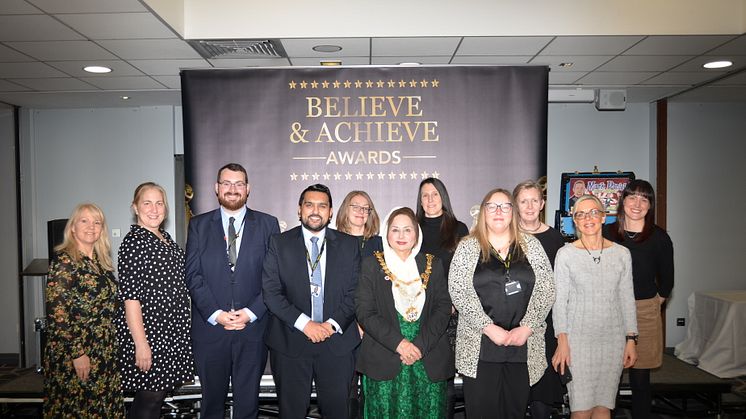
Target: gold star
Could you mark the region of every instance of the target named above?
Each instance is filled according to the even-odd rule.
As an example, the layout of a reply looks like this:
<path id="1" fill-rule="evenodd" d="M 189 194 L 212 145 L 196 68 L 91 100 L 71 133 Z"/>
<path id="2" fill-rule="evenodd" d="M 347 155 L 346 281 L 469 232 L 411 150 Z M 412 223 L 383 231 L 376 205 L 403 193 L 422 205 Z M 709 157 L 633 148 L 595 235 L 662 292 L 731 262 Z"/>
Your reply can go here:
<path id="1" fill-rule="evenodd" d="M 439 87 L 439 80 L 435 79 L 431 81 L 431 84 L 433 88 L 435 88 Z"/>
<path id="2" fill-rule="evenodd" d="M 372 180 L 375 175 L 374 173 L 370 172 L 369 171 L 366 175 L 368 180 Z"/>
<path id="3" fill-rule="evenodd" d="M 297 84 L 294 80 L 291 80 L 289 83 L 289 88 L 291 89 L 295 89 Z"/>
<path id="4" fill-rule="evenodd" d="M 335 171 L 334 178 L 337 182 L 338 181 L 340 180 L 342 175 L 340 173 L 336 172 Z"/>
<path id="5" fill-rule="evenodd" d="M 395 87 L 396 83 L 396 82 L 390 79 L 387 83 L 388 83 L 388 87 L 391 88 Z"/>
<path id="6" fill-rule="evenodd" d="M 406 81 L 402 80 L 401 80 L 397 83 L 399 83 L 399 87 L 406 87 Z"/>
<path id="7" fill-rule="evenodd" d="M 374 83 L 371 80 L 367 80 L 366 83 L 366 87 L 368 88 L 372 88 Z"/>
<path id="8" fill-rule="evenodd" d="M 313 180 L 315 181 L 319 180 L 320 176 L 316 171 L 312 176 Z"/>
<path id="9" fill-rule="evenodd" d="M 403 171 L 399 173 L 399 175 L 400 179 L 406 179 L 407 175 L 408 174 Z"/>
<path id="10" fill-rule="evenodd" d="M 304 180 L 304 181 L 308 180 L 309 175 L 308 174 L 304 172 L 301 176 L 302 180 Z"/>
<path id="11" fill-rule="evenodd" d="M 356 80 L 355 83 L 355 87 L 357 88 L 361 88 L 362 86 L 362 82 L 360 80 Z"/>
<path id="12" fill-rule="evenodd" d="M 324 180 L 329 180 L 331 176 L 328 172 L 325 172 L 323 176 Z"/>
<path id="13" fill-rule="evenodd" d="M 357 180 L 362 180 L 363 176 L 364 175 L 360 172 L 359 171 L 356 175 Z"/>
<path id="14" fill-rule="evenodd" d="M 394 180 L 396 176 L 396 175 L 397 174 L 392 171 L 388 173 L 388 176 L 390 180 Z"/>
<path id="15" fill-rule="evenodd" d="M 352 84 L 349 80 L 345 80 L 344 85 L 345 88 L 350 88 Z"/>
<path id="16" fill-rule="evenodd" d="M 413 179 L 417 179 L 418 174 L 413 170 L 410 175 L 410 178 Z"/>
<path id="17" fill-rule="evenodd" d="M 383 88 L 385 84 L 385 82 L 381 80 L 378 80 L 376 83 L 377 87 L 379 88 Z"/>
<path id="18" fill-rule="evenodd" d="M 352 178 L 352 174 L 348 171 L 345 175 L 345 180 L 351 180 Z"/>
<path id="19" fill-rule="evenodd" d="M 424 88 L 424 87 L 428 87 L 428 83 L 430 83 L 426 80 L 424 79 L 420 81 L 420 86 Z"/>
<path id="20" fill-rule="evenodd" d="M 424 170 L 421 174 L 421 178 L 424 179 L 428 178 L 428 173 L 425 171 Z"/>
<path id="21" fill-rule="evenodd" d="M 311 83 L 311 88 L 316 89 L 318 86 L 318 82 L 314 80 Z"/>
<path id="22" fill-rule="evenodd" d="M 334 88 L 337 89 L 340 87 L 341 83 L 337 80 L 335 80 L 333 84 Z"/>
<path id="23" fill-rule="evenodd" d="M 329 87 L 330 83 L 327 81 L 325 80 L 321 83 L 323 88 L 326 89 Z"/>
<path id="24" fill-rule="evenodd" d="M 290 175 L 291 181 L 296 181 L 298 177 L 299 176 L 295 173 L 293 173 Z"/>
<path id="25" fill-rule="evenodd" d="M 417 87 L 417 83 L 418 84 L 416 80 L 413 79 L 409 82 L 411 88 L 412 87 Z"/>
<path id="26" fill-rule="evenodd" d="M 307 87 L 307 83 L 304 79 L 300 84 L 301 89 L 306 89 Z"/>
<path id="27" fill-rule="evenodd" d="M 432 177 L 436 179 L 440 178 L 439 177 L 439 173 L 436 171 L 432 173 Z"/>
<path id="28" fill-rule="evenodd" d="M 383 180 L 384 179 L 386 174 L 382 172 L 379 172 L 377 175 L 379 180 Z"/>

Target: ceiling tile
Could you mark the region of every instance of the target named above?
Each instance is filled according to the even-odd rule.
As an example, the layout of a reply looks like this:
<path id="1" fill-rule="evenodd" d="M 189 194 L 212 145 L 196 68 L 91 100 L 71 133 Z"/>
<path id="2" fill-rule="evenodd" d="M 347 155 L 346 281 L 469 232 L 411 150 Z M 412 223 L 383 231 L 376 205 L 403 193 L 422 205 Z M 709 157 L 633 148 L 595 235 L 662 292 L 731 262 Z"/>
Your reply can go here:
<path id="1" fill-rule="evenodd" d="M 724 85 L 735 86 L 737 85 L 746 86 L 746 72 L 741 72 L 724 78 L 712 83 L 712 85 Z"/>
<path id="2" fill-rule="evenodd" d="M 130 77 L 112 77 L 108 78 L 100 77 L 85 77 L 81 79 L 93 85 L 105 90 L 126 90 L 149 89 L 158 89 L 163 88 L 163 86 L 148 76 L 134 76 Z"/>
<path id="3" fill-rule="evenodd" d="M 180 59 L 201 58 L 199 54 L 185 42 L 179 39 L 150 39 L 146 40 L 104 40 L 96 42 L 101 46 L 112 52 L 121 58 L 126 59 Z"/>
<path id="4" fill-rule="evenodd" d="M 143 39 L 178 38 L 172 31 L 152 14 L 146 13 L 115 13 L 93 14 L 66 14 L 54 15 L 59 19 L 77 31 L 91 39 L 97 40 L 108 39 Z"/>
<path id="5" fill-rule="evenodd" d="M 527 55 L 535 55 L 553 39 L 553 37 L 465 37 L 458 48 L 456 55 L 461 56 L 496 55 L 508 55 L 512 56 Z"/>
<path id="6" fill-rule="evenodd" d="M 207 60 L 216 68 L 225 68 L 248 67 L 254 67 L 261 66 L 272 67 L 289 66 L 290 64 L 287 58 L 258 58 L 254 59 L 215 59 Z"/>
<path id="7" fill-rule="evenodd" d="M 343 57 L 332 57 L 327 56 L 323 57 L 311 57 L 295 58 L 291 57 L 289 59 L 293 66 L 320 66 L 320 61 L 327 60 L 333 61 L 338 60 L 342 62 L 342 65 L 366 65 L 370 64 L 370 58 L 366 56 L 362 57 L 351 57 L 347 56 Z"/>
<path id="8" fill-rule="evenodd" d="M 153 78 L 170 89 L 180 89 L 180 76 L 153 76 Z"/>
<path id="9" fill-rule="evenodd" d="M 554 72 L 584 72 L 591 71 L 613 58 L 613 56 L 593 56 L 589 55 L 557 56 L 540 55 L 533 58 L 530 62 L 532 64 L 536 64 L 549 65 Z M 568 67 L 560 67 L 558 66 L 563 63 L 572 63 L 572 65 Z"/>
<path id="10" fill-rule="evenodd" d="M 731 71 L 746 66 L 746 55 L 722 57 L 723 56 L 710 56 L 706 55 L 693 58 L 692 60 L 688 61 L 673 69 L 670 71 L 677 72 L 700 72 L 707 73 L 723 71 Z M 716 60 L 720 58 L 727 59 L 733 62 L 733 66 L 725 69 L 707 69 L 702 66 L 706 63 Z"/>
<path id="11" fill-rule="evenodd" d="M 741 36 L 725 44 L 706 53 L 708 55 L 742 55 L 746 54 L 746 35 L 741 35 Z"/>
<path id="12" fill-rule="evenodd" d="M 724 35 L 706 35 L 702 36 L 692 35 L 670 35 L 665 36 L 649 36 L 623 53 L 626 55 L 697 55 L 702 54 L 711 49 L 734 38 L 734 36 Z"/>
<path id="13" fill-rule="evenodd" d="M 36 41 L 59 40 L 73 40 L 84 39 L 84 37 L 74 31 L 51 17 L 46 15 L 0 15 L 0 41 Z"/>
<path id="14" fill-rule="evenodd" d="M 349 57 L 370 56 L 370 38 L 315 38 L 313 39 L 281 39 L 281 43 L 287 54 L 290 58 L 301 57 L 329 57 L 337 55 L 343 55 Z M 334 45 L 342 47 L 342 50 L 336 53 L 315 52 L 312 48 L 319 45 Z"/>
<path id="15" fill-rule="evenodd" d="M 548 46 L 541 51 L 541 55 L 615 55 L 619 54 L 644 38 L 643 36 L 558 36 Z"/>
<path id="16" fill-rule="evenodd" d="M 656 101 L 664 98 L 685 88 L 681 86 L 679 87 L 630 87 L 626 88 L 627 96 L 627 103 L 644 103 Z"/>
<path id="17" fill-rule="evenodd" d="M 95 43 L 90 41 L 47 41 L 43 42 L 7 42 L 8 45 L 38 60 L 47 61 L 93 60 L 115 59 L 115 56 Z"/>
<path id="18" fill-rule="evenodd" d="M 528 63 L 532 56 L 455 56 L 451 62 L 451 64 L 471 64 L 494 65 L 519 65 Z"/>
<path id="19" fill-rule="evenodd" d="M 5 80 L 0 79 L 0 92 L 9 92 L 22 91 L 29 90 L 29 89 L 23 86 L 16 84 L 10 82 Z"/>
<path id="20" fill-rule="evenodd" d="M 12 49 L 3 45 L 0 45 L 0 62 L 18 62 L 31 61 L 34 60 L 30 57 Z"/>
<path id="21" fill-rule="evenodd" d="M 23 0 L 2 0 L 0 3 L 0 15 L 21 14 L 42 14 L 43 12 Z"/>
<path id="22" fill-rule="evenodd" d="M 27 0 L 46 12 L 51 14 L 60 13 L 95 13 L 118 12 L 143 12 L 148 10 L 137 0 Z"/>
<path id="23" fill-rule="evenodd" d="M 181 69 L 190 68 L 202 68 L 211 67 L 207 61 L 203 59 L 192 59 L 190 60 L 130 60 L 129 63 L 136 67 L 146 74 L 153 75 L 178 75 Z"/>
<path id="24" fill-rule="evenodd" d="M 598 71 L 624 72 L 635 71 L 666 71 L 684 62 L 693 57 L 687 56 L 679 56 L 661 55 L 657 56 L 635 55 L 623 55 L 612 59 L 599 68 Z"/>
<path id="25" fill-rule="evenodd" d="M 565 71 L 561 72 L 551 71 L 549 73 L 549 85 L 568 84 L 572 84 L 579 79 L 584 76 L 588 72 L 575 72 Z"/>
<path id="26" fill-rule="evenodd" d="M 461 39 L 460 37 L 436 37 L 432 38 L 373 38 L 371 55 L 376 56 L 448 56 L 453 55 Z"/>
<path id="27" fill-rule="evenodd" d="M 51 61 L 46 63 L 60 70 L 73 77 L 114 77 L 143 75 L 143 73 L 126 62 L 114 60 L 96 60 L 95 62 L 87 61 Z M 98 74 L 90 73 L 83 70 L 84 67 L 90 65 L 98 65 L 108 67 L 112 69 L 112 73 Z"/>
<path id="28" fill-rule="evenodd" d="M 595 71 L 578 80 L 577 83 L 585 85 L 607 85 L 611 86 L 626 85 L 631 85 L 640 83 L 645 80 L 660 73 L 657 72 L 603 72 Z"/>
<path id="29" fill-rule="evenodd" d="M 371 64 L 376 65 L 398 65 L 402 63 L 438 64 L 448 64 L 451 59 L 451 56 L 411 56 L 381 57 L 375 56 L 371 58 Z"/>
<path id="30" fill-rule="evenodd" d="M 99 90 L 93 86 L 75 78 L 65 77 L 67 78 L 46 78 L 24 79 L 10 79 L 14 82 L 38 91 L 59 91 L 82 90 Z"/>
<path id="31" fill-rule="evenodd" d="M 66 77 L 67 75 L 41 62 L 26 62 L 24 63 L 3 63 L 0 67 L 0 78 L 34 78 L 57 77 Z"/>
<path id="32" fill-rule="evenodd" d="M 744 98 L 746 98 L 746 87 L 716 86 L 710 85 L 691 90 L 670 99 L 671 102 L 735 102 L 744 103 Z"/>
<path id="33" fill-rule="evenodd" d="M 725 73 L 716 73 L 710 74 L 699 72 L 666 72 L 643 82 L 642 84 L 667 85 L 685 85 L 689 86 L 702 83 Z"/>
<path id="34" fill-rule="evenodd" d="M 123 107 L 131 108 L 141 106 L 179 106 L 181 102 L 181 94 L 179 90 L 171 89 L 163 89 L 156 91 L 148 91 L 126 92 L 130 99 L 125 101 L 121 99 L 122 92 L 110 91 L 87 92 L 89 91 L 61 92 L 53 94 L 34 92 L 14 92 L 0 93 L 0 101 L 34 109 L 51 108 L 100 108 Z"/>

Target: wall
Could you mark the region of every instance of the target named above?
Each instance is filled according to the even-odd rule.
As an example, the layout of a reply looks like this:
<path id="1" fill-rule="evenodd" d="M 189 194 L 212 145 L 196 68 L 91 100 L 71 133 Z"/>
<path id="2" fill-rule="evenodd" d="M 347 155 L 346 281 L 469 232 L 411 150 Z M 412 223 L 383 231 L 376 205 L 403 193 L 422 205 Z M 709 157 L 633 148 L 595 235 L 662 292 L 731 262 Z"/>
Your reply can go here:
<path id="1" fill-rule="evenodd" d="M 743 260 L 746 248 L 743 239 L 746 235 L 746 225 L 741 218 L 746 202 L 742 170 L 746 153 L 746 104 L 706 104 L 670 103 L 668 121 L 668 230 L 674 244 L 676 275 L 674 293 L 667 310 L 667 346 L 672 346 L 685 338 L 686 328 L 675 326 L 675 319 L 681 316 L 689 320 L 687 300 L 693 292 L 703 290 L 723 290 L 746 289 L 743 270 L 738 263 Z"/>
<path id="2" fill-rule="evenodd" d="M 18 263 L 19 244 L 17 240 L 18 234 L 16 180 L 16 142 L 14 109 L 0 103 L 0 196 L 4 197 L 0 202 L 0 214 L 4 214 L 0 223 L 0 237 L 4 238 L 0 244 L 0 288 L 7 291 L 0 293 L 0 321 L 0 337 L 17 336 L 19 324 L 18 293 L 19 268 Z M 19 343 L 17 339 L 0 339 L 0 354 L 17 354 L 19 350 Z"/>

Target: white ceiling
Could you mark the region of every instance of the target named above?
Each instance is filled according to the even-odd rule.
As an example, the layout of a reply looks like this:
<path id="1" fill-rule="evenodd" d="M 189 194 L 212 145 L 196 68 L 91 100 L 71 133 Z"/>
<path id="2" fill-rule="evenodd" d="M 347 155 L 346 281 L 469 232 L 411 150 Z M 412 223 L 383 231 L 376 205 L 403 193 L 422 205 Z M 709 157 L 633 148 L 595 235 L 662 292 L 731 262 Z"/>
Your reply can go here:
<path id="1" fill-rule="evenodd" d="M 598 88 L 627 89 L 628 102 L 648 102 L 668 97 L 673 100 L 746 102 L 746 34 L 712 35 L 505 36 L 383 37 L 279 39 L 288 58 L 205 59 L 139 0 L 1 0 L 0 5 L 0 102 L 33 108 L 168 105 L 180 104 L 179 70 L 186 68 L 234 67 L 315 66 L 323 59 L 340 60 L 343 65 L 396 65 L 403 62 L 444 65 L 535 64 L 550 65 L 549 80 L 551 89 Z M 701 65 L 716 58 L 727 58 L 735 63 L 728 70 L 706 70 Z M 110 74 L 98 75 L 83 72 L 82 67 L 94 64 L 113 68 Z M 311 48 L 320 44 L 342 46 L 338 53 L 318 53 Z M 571 67 L 560 67 L 560 63 L 572 63 Z"/>

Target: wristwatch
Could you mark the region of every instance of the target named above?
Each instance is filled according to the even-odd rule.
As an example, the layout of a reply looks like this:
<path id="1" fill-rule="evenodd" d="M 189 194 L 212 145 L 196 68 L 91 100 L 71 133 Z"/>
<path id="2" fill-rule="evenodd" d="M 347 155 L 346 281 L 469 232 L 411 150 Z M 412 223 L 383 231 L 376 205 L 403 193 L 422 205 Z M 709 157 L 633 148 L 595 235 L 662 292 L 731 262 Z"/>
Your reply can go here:
<path id="1" fill-rule="evenodd" d="M 627 342 L 628 341 L 633 340 L 637 346 L 638 342 L 638 335 L 626 335 L 625 337 Z"/>

